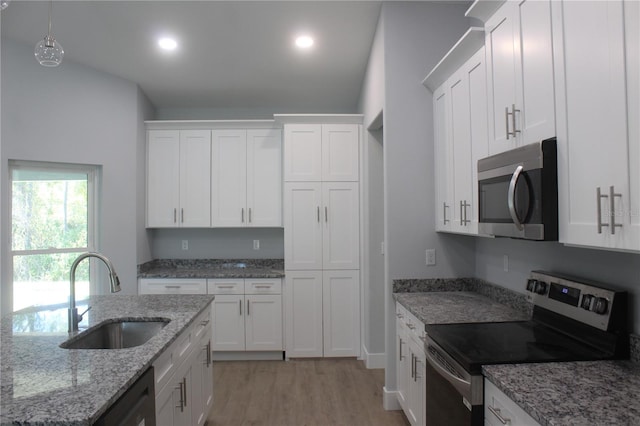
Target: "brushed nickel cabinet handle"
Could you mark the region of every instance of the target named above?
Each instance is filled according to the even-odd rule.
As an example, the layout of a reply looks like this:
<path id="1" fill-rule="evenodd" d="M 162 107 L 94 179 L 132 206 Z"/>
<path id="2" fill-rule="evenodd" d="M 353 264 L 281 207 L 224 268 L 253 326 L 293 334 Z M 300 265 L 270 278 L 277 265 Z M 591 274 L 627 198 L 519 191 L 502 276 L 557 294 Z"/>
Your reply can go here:
<path id="1" fill-rule="evenodd" d="M 248 298 L 246 302 L 247 302 L 246 315 L 249 316 L 250 314 L 250 301 Z"/>
<path id="2" fill-rule="evenodd" d="M 179 386 L 176 386 L 175 389 L 179 390 L 180 394 L 179 403 L 179 405 L 176 405 L 176 408 L 180 408 L 180 411 L 183 412 L 184 410 L 184 400 L 183 383 L 181 382 L 180 381 Z"/>
<path id="3" fill-rule="evenodd" d="M 443 222 L 445 225 L 451 221 L 448 219 L 447 218 L 447 209 L 450 207 L 445 203 L 447 202 L 443 202 L 443 215 L 444 219 Z"/>
<path id="4" fill-rule="evenodd" d="M 401 337 L 399 337 L 399 360 L 401 361 L 403 358 L 402 350 L 402 346 L 404 342 L 403 342 Z"/>
<path id="5" fill-rule="evenodd" d="M 181 208 L 181 223 L 184 223 L 184 208 Z"/>
<path id="6" fill-rule="evenodd" d="M 503 418 L 501 414 L 500 409 L 494 408 L 490 405 L 487 405 L 488 410 L 504 425 L 510 424 L 511 420 L 507 418 Z"/>
<path id="7" fill-rule="evenodd" d="M 602 229 L 603 227 L 607 227 L 610 225 L 607 223 L 603 223 L 602 220 L 602 198 L 609 198 L 609 196 L 605 194 L 602 194 L 601 188 L 597 186 L 596 190 L 597 200 L 597 230 L 598 234 L 602 234 Z"/>
<path id="8" fill-rule="evenodd" d="M 325 223 L 329 222 L 328 221 L 328 208 L 326 205 L 324 209 L 325 211 Z"/>
<path id="9" fill-rule="evenodd" d="M 321 207 L 317 206 L 317 222 L 320 223 L 320 208 Z"/>
<path id="10" fill-rule="evenodd" d="M 173 210 L 173 219 L 174 223 L 177 223 L 177 210 L 175 207 Z"/>
<path id="11" fill-rule="evenodd" d="M 512 120 L 512 126 L 513 130 L 512 134 L 515 138 L 518 132 L 519 134 L 521 131 L 516 129 L 516 112 L 520 113 L 520 110 L 515 108 L 515 104 L 512 104 L 512 114 L 511 112 Z"/>
<path id="12" fill-rule="evenodd" d="M 249 223 L 253 222 L 252 221 L 252 209 L 250 208 L 248 209 L 248 213 Z"/>
<path id="13" fill-rule="evenodd" d="M 188 405 L 187 402 L 187 388 L 186 377 L 183 377 L 184 396 L 184 405 L 185 407 Z"/>
<path id="14" fill-rule="evenodd" d="M 621 193 L 615 193 L 614 186 L 610 186 L 609 196 L 610 208 L 610 226 L 611 234 L 614 235 L 616 227 L 621 227 L 624 225 L 615 223 L 616 214 L 615 211 L 615 197 L 623 198 Z"/>
<path id="15" fill-rule="evenodd" d="M 239 300 L 239 315 L 242 316 L 242 300 Z"/>
<path id="16" fill-rule="evenodd" d="M 244 215 L 244 208 L 242 208 L 241 211 L 241 222 L 243 223 L 245 222 Z"/>

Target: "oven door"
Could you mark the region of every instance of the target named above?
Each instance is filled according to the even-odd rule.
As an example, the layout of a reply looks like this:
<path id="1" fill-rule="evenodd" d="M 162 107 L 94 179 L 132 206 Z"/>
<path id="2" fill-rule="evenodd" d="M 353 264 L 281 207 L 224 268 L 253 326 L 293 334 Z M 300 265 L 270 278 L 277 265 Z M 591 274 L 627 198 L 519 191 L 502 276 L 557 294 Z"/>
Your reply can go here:
<path id="1" fill-rule="evenodd" d="M 429 426 L 434 425 L 460 426 L 483 425 L 483 379 L 481 375 L 470 375 L 432 340 L 427 335 L 426 340 L 426 374 L 425 378 L 426 386 L 425 393 L 426 397 L 425 424 Z"/>

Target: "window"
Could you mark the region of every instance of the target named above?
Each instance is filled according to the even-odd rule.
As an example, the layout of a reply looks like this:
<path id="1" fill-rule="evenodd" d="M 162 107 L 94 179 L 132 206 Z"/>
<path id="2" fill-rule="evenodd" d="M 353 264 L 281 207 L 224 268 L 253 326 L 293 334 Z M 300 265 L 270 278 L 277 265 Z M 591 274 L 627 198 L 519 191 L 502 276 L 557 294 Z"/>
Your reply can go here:
<path id="1" fill-rule="evenodd" d="M 81 253 L 95 250 L 95 217 L 96 167 L 89 166 L 11 161 L 10 166 L 11 188 L 11 263 L 13 303 L 13 311 L 33 306 L 68 304 L 69 292 L 69 271 L 74 259 Z M 79 265 L 76 276 L 76 299 L 81 300 L 87 298 L 91 292 L 89 274 L 89 261 Z"/>

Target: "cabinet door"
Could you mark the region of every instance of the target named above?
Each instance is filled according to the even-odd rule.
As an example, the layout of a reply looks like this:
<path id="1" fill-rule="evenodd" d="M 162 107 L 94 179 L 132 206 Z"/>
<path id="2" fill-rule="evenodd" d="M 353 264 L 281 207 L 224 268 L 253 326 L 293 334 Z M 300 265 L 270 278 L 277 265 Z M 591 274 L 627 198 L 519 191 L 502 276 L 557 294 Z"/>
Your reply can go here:
<path id="1" fill-rule="evenodd" d="M 248 213 L 246 209 L 246 167 L 247 163 L 246 146 L 246 130 L 213 130 L 212 137 L 211 204 L 211 221 L 213 227 L 238 227 L 245 226 L 248 221 Z"/>
<path id="2" fill-rule="evenodd" d="M 323 250 L 322 261 L 323 269 L 359 269 L 359 196 L 358 183 L 354 182 L 322 183 L 322 197 L 323 207 L 320 213 L 323 224 L 323 233 L 322 246 Z"/>
<path id="3" fill-rule="evenodd" d="M 211 356 L 209 353 L 211 338 L 206 335 L 198 341 L 199 347 L 195 348 L 191 359 L 192 365 L 192 370 L 190 391 L 188 402 L 190 405 L 193 422 L 194 425 L 201 426 L 205 424 L 210 409 L 212 405 L 212 397 L 213 382 Z"/>
<path id="4" fill-rule="evenodd" d="M 324 124 L 322 127 L 322 181 L 359 181 L 359 126 L 355 124 Z"/>
<path id="5" fill-rule="evenodd" d="M 630 215 L 630 227 L 629 232 L 625 233 L 628 237 L 625 242 L 625 247 L 630 250 L 640 251 L 640 120 L 637 119 L 640 115 L 640 2 L 632 0 L 624 0 L 625 26 L 626 65 L 627 85 L 627 99 L 629 155 L 630 187 L 628 215 Z"/>
<path id="6" fill-rule="evenodd" d="M 467 228 L 466 216 L 472 201 L 472 172 L 471 168 L 472 158 L 472 153 L 470 127 L 470 119 L 468 82 L 466 71 L 463 67 L 446 82 L 450 93 L 451 123 L 451 140 L 453 159 L 453 198 L 454 202 L 451 214 L 452 224 L 452 230 L 459 232 L 465 232 Z"/>
<path id="7" fill-rule="evenodd" d="M 246 350 L 251 351 L 274 351 L 283 350 L 282 309 L 282 295 L 246 295 L 246 322 L 245 326 L 246 334 Z"/>
<path id="8" fill-rule="evenodd" d="M 218 351 L 245 351 L 245 317 L 244 296 L 240 295 L 216 295 L 215 299 L 212 303 L 213 308 L 212 312 L 213 322 L 213 350 Z"/>
<path id="9" fill-rule="evenodd" d="M 552 33 L 551 24 L 551 2 L 547 0 L 520 0 L 517 4 L 517 11 L 518 33 L 514 39 L 520 43 L 517 50 L 520 54 L 520 58 L 516 62 L 517 87 L 516 94 L 516 107 L 521 109 L 520 115 L 516 115 L 518 129 L 522 131 L 520 144 L 527 144 L 536 142 L 556 136 L 554 94 L 553 69 Z M 496 84 L 501 84 L 500 80 L 496 80 Z"/>
<path id="10" fill-rule="evenodd" d="M 625 249 L 628 218 L 623 212 L 627 211 L 629 199 L 629 164 L 624 40 L 623 3 L 618 1 L 578 2 L 566 1 L 559 4 L 553 3 L 554 20 L 554 34 L 562 34 L 562 38 L 554 39 L 556 72 L 558 124 L 558 156 L 559 172 L 559 241 L 569 244 Z M 599 189 L 602 197 L 596 197 Z M 614 223 L 623 227 L 610 226 Z M 599 220 L 604 226 L 598 227 Z"/>
<path id="11" fill-rule="evenodd" d="M 426 358 L 424 352 L 424 344 L 415 337 L 410 339 L 409 347 L 410 355 L 413 365 L 413 378 L 411 376 L 408 384 L 409 390 L 409 412 L 408 417 L 412 425 L 420 425 L 424 424 L 424 417 L 426 401 L 425 396 L 425 366 Z"/>
<path id="12" fill-rule="evenodd" d="M 436 212 L 436 231 L 446 231 L 451 230 L 453 201 L 452 181 L 453 177 L 451 173 L 452 169 L 452 154 L 450 151 L 451 145 L 449 141 L 451 131 L 450 129 L 449 92 L 445 81 L 441 87 L 435 90 L 433 95 L 434 111 L 434 148 L 435 192 L 436 202 L 435 206 Z"/>
<path id="13" fill-rule="evenodd" d="M 404 324 L 402 314 L 398 313 L 396 317 L 396 368 L 397 378 L 398 400 L 403 410 L 407 413 L 408 407 L 407 392 L 410 373 L 409 366 L 409 349 L 408 345 L 406 327 Z"/>
<path id="14" fill-rule="evenodd" d="M 180 154 L 179 131 L 151 130 L 148 132 L 147 151 L 147 227 L 153 228 L 158 227 L 178 227 L 177 217 L 179 204 Z"/>
<path id="15" fill-rule="evenodd" d="M 322 201 L 321 196 L 321 183 L 285 183 L 284 204 L 284 216 L 285 262 L 287 270 L 316 269 L 322 269 L 322 238 L 323 226 L 321 210 Z"/>
<path id="16" fill-rule="evenodd" d="M 272 129 L 268 130 L 247 130 L 247 225 L 257 227 L 277 227 L 282 225 L 282 136 L 280 130 Z"/>
<path id="17" fill-rule="evenodd" d="M 359 356 L 360 352 L 360 298 L 359 271 L 323 271 L 323 313 L 324 357 L 346 357 Z"/>
<path id="18" fill-rule="evenodd" d="M 285 299 L 286 349 L 287 357 L 296 358 L 301 357 L 323 357 L 323 315 L 322 302 L 323 294 L 322 271 L 293 271 L 286 273 L 284 293 Z"/>
<path id="19" fill-rule="evenodd" d="M 487 79 L 489 106 L 489 150 L 491 155 L 514 148 L 516 144 L 516 138 L 512 136 L 507 136 L 507 132 L 513 131 L 512 118 L 506 116 L 505 109 L 511 110 L 516 101 L 516 81 L 517 61 L 520 56 L 517 26 L 516 6 L 514 2 L 508 1 L 485 23 L 486 38 L 485 42 L 487 58 L 487 69 L 488 75 Z"/>
<path id="20" fill-rule="evenodd" d="M 156 394 L 156 418 L 157 424 L 161 426 L 186 425 L 191 425 L 191 411 L 189 398 L 192 396 L 190 391 L 191 381 L 191 363 L 187 360 L 178 368 L 173 376 L 164 388 L 160 392 Z"/>
<path id="21" fill-rule="evenodd" d="M 179 222 L 181 227 L 209 227 L 211 223 L 210 211 L 211 205 L 210 199 L 211 195 L 210 187 L 211 183 L 211 132 L 207 130 L 180 131 L 180 203 Z"/>
<path id="22" fill-rule="evenodd" d="M 284 128 L 284 181 L 321 181 L 322 177 L 322 169 L 321 165 L 322 157 L 322 138 L 321 125 L 317 124 L 287 124 Z"/>
<path id="23" fill-rule="evenodd" d="M 473 234 L 478 234 L 478 204 L 477 161 L 489 155 L 488 150 L 488 141 L 487 94 L 486 71 L 485 49 L 481 48 L 466 64 L 465 67 L 466 77 L 468 81 L 468 88 L 470 119 L 471 161 L 470 169 L 471 173 L 469 185 L 470 187 L 471 206 L 467 207 L 467 232 Z"/>

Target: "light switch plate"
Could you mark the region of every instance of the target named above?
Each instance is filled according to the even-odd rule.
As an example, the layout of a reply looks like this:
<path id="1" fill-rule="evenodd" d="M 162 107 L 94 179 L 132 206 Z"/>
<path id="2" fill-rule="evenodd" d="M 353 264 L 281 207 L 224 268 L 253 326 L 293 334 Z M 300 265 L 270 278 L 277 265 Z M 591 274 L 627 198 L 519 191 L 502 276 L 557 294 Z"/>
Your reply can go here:
<path id="1" fill-rule="evenodd" d="M 253 249 L 255 250 L 259 250 L 260 246 L 260 240 L 253 240 Z"/>
<path id="2" fill-rule="evenodd" d="M 188 240 L 182 240 L 182 250 L 188 250 Z"/>
<path id="3" fill-rule="evenodd" d="M 436 265 L 436 253 L 435 249 L 427 249 L 426 252 L 426 265 L 428 266 L 432 266 Z"/>

